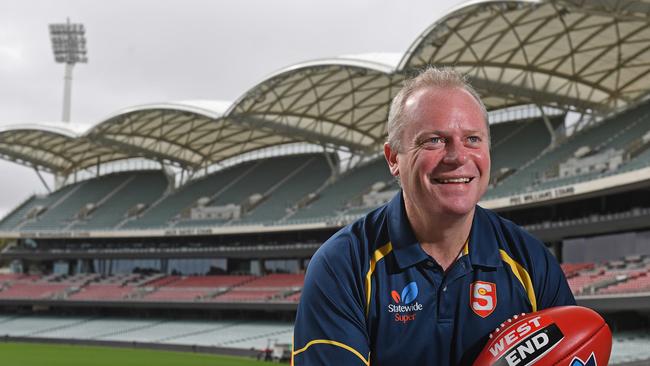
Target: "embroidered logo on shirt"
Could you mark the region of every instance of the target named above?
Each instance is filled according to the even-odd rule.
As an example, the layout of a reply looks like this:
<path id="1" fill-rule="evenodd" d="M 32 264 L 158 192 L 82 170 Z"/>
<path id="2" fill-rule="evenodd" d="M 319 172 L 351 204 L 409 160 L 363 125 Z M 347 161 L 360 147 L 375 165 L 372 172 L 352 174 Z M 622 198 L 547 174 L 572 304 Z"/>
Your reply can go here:
<path id="1" fill-rule="evenodd" d="M 403 304 L 409 304 L 414 301 L 418 294 L 418 288 L 416 282 L 411 282 L 402 289 L 401 295 L 396 291 L 394 290 L 390 293 L 395 303 L 401 303 L 403 300 Z"/>
<path id="2" fill-rule="evenodd" d="M 405 324 L 415 319 L 416 313 L 422 310 L 423 306 L 419 303 L 415 301 L 418 295 L 418 288 L 416 282 L 410 282 L 402 289 L 401 294 L 394 290 L 391 291 L 391 296 L 395 304 L 388 304 L 388 311 L 391 313 L 395 313 L 394 320 L 395 322 L 399 322 Z"/>
<path id="3" fill-rule="evenodd" d="M 497 302 L 496 287 L 495 283 L 480 281 L 475 281 L 470 286 L 470 307 L 476 314 L 483 318 L 487 317 L 493 312 L 496 307 Z"/>

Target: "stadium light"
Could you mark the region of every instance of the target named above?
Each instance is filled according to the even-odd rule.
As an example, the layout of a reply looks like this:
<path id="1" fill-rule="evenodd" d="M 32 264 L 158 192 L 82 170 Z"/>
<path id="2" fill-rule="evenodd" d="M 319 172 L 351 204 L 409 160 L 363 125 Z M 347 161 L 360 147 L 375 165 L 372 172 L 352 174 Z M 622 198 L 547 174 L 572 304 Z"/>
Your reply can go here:
<path id="1" fill-rule="evenodd" d="M 70 121 L 70 115 L 72 72 L 73 68 L 76 63 L 87 63 L 88 60 L 87 55 L 85 33 L 85 28 L 83 24 L 77 23 L 70 23 L 69 17 L 66 23 L 60 24 L 50 24 L 49 27 L 55 61 L 58 63 L 65 63 L 64 86 L 63 113 L 62 119 L 65 123 Z"/>

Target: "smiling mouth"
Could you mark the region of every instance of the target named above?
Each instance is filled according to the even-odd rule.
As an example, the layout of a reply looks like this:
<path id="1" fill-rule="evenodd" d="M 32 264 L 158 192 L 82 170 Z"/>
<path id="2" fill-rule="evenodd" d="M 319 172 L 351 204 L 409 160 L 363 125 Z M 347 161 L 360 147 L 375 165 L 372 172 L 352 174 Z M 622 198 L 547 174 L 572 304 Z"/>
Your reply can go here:
<path id="1" fill-rule="evenodd" d="M 448 179 L 434 179 L 435 182 L 441 184 L 466 184 L 472 181 L 475 178 L 450 178 Z"/>

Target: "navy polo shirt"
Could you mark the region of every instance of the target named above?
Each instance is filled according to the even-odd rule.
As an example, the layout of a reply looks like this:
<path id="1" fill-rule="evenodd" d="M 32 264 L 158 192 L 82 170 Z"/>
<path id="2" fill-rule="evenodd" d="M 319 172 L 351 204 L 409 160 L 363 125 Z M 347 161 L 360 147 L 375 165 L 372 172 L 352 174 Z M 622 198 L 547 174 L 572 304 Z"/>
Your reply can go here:
<path id="1" fill-rule="evenodd" d="M 575 305 L 575 300 L 558 263 L 541 242 L 511 222 L 486 209 L 476 206 L 470 237 L 457 261 L 445 272 L 420 246 L 407 219 L 402 196 L 400 191 L 390 202 L 338 232 L 322 245 L 310 261 L 295 323 L 292 362 L 296 365 L 436 365 L 470 365 L 483 347 L 490 332 L 513 315 L 561 305 Z"/>

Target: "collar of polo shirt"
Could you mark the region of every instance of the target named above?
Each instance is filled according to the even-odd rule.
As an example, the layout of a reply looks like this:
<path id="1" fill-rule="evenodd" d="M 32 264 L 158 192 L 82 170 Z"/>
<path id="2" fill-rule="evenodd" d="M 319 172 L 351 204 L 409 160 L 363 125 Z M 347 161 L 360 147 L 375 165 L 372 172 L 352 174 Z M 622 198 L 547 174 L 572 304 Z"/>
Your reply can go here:
<path id="1" fill-rule="evenodd" d="M 414 234 L 406 214 L 402 191 L 389 202 L 387 209 L 388 225 L 388 232 L 397 264 L 402 269 L 430 259 L 421 247 Z M 497 235 L 483 209 L 479 205 L 475 211 L 470 237 L 467 245 L 468 251 L 463 253 L 469 255 L 471 266 L 490 267 L 494 268 L 502 266 L 502 260 L 497 243 L 493 240 L 482 240 L 482 238 L 493 238 Z"/>

